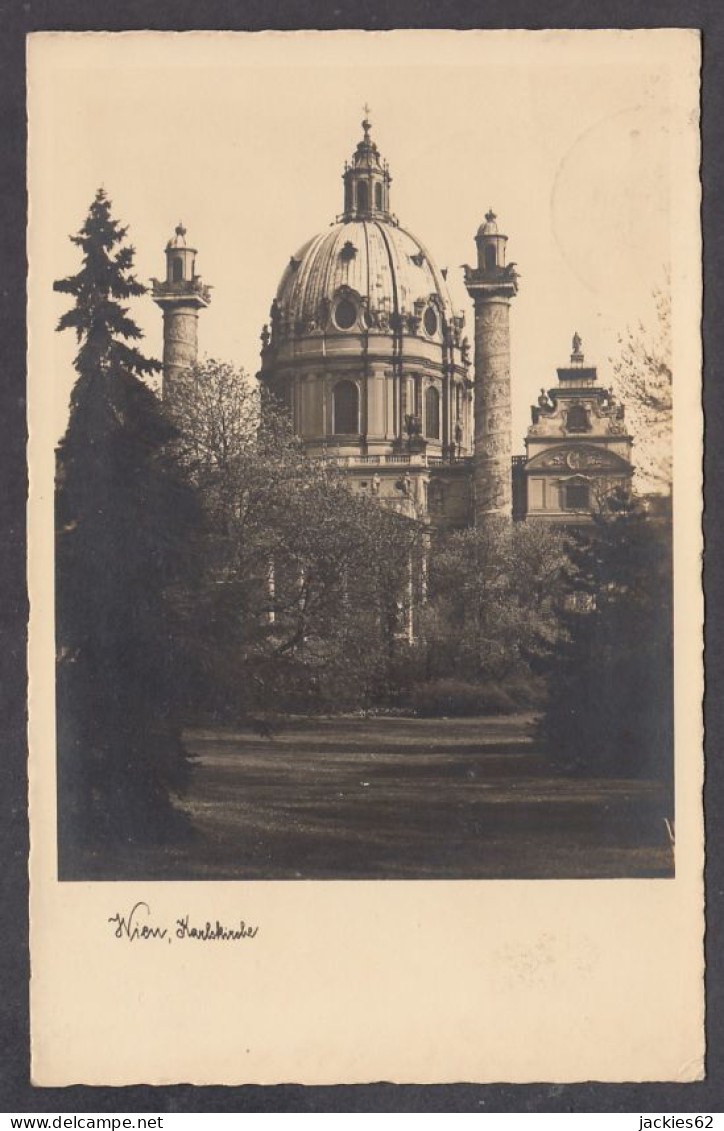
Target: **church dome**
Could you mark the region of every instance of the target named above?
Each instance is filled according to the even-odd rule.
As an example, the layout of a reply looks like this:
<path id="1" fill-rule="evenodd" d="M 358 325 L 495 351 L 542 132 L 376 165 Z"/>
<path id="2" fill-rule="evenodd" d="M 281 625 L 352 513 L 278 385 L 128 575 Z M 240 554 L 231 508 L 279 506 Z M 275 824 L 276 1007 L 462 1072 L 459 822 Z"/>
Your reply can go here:
<path id="1" fill-rule="evenodd" d="M 413 452 L 428 452 L 437 459 L 470 451 L 472 414 L 469 377 L 469 345 L 462 335 L 464 317 L 454 312 L 443 271 L 438 268 L 424 244 L 401 225 L 390 209 L 390 172 L 370 134 L 370 124 L 366 117 L 362 124 L 364 133 L 342 175 L 344 187 L 343 212 L 329 227 L 303 244 L 288 260 L 271 307 L 269 323 L 262 328 L 260 381 L 289 409 L 295 431 L 311 454 L 335 452 L 335 458 L 357 461 L 363 469 L 373 464 L 394 477 L 388 485 L 391 498 L 396 498 L 396 467 Z M 366 471 L 360 478 L 360 489 L 373 489 Z"/>
<path id="2" fill-rule="evenodd" d="M 370 327 L 391 332 L 402 324 L 407 333 L 417 333 L 433 339 L 442 335 L 444 324 L 452 325 L 453 309 L 444 277 L 422 243 L 388 216 L 342 219 L 307 242 L 292 258 L 284 273 L 276 295 L 276 304 L 283 334 L 297 336 L 323 329 L 360 331 Z"/>

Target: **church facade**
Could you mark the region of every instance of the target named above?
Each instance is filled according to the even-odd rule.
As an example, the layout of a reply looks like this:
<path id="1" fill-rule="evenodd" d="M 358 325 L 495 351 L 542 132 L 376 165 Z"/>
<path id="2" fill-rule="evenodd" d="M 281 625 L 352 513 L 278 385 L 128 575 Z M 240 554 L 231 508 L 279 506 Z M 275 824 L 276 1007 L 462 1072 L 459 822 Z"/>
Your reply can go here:
<path id="1" fill-rule="evenodd" d="M 557 522 L 589 522 L 598 497 L 615 482 L 631 480 L 631 438 L 624 426 L 624 409 L 597 382 L 596 369 L 586 366 L 577 334 L 569 367 L 558 369 L 558 383 L 533 406 L 525 456 L 512 456 L 510 344 L 510 307 L 519 287 L 515 264 L 507 262 L 507 241 L 491 208 L 476 235 L 476 266 L 465 268 L 465 284 L 473 304 L 473 357 L 462 311 L 454 311 L 446 279 L 424 244 L 399 222 L 391 207 L 391 174 L 371 136 L 371 123 L 364 118 L 363 135 L 343 173 L 343 211 L 327 229 L 309 239 L 288 259 L 261 336 L 260 382 L 287 406 L 296 432 L 310 457 L 329 459 L 343 469 L 354 491 L 378 498 L 381 504 L 437 529 L 461 528 L 495 514 Z M 188 246 L 181 224 L 166 249 L 166 280 L 153 280 L 153 297 L 164 313 L 164 387 L 168 391 L 176 375 L 196 361 L 198 316 L 211 297 L 195 270 L 196 250 Z"/>

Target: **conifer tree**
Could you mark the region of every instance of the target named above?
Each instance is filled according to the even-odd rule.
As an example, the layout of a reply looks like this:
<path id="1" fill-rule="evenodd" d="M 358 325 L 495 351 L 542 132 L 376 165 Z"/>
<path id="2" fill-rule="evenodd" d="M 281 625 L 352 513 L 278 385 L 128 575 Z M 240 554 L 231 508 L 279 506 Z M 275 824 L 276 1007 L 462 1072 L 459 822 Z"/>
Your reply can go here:
<path id="1" fill-rule="evenodd" d="M 169 795 L 184 786 L 186 764 L 178 737 L 179 700 L 184 694 L 169 593 L 186 579 L 193 501 L 165 448 L 173 433 L 156 397 L 143 378 L 160 369 L 159 362 L 146 358 L 134 345 L 143 335 L 129 314 L 127 300 L 146 291 L 132 273 L 134 250 L 125 240 L 127 230 L 111 217 L 111 203 L 102 188 L 96 195 L 80 233 L 70 238 L 83 252 L 80 272 L 55 283 L 55 290 L 74 297 L 74 305 L 61 317 L 57 330 L 73 329 L 79 344 L 67 431 L 58 449 L 56 504 L 56 632 L 59 661 L 57 687 L 60 864 L 64 850 L 122 841 L 165 840 L 178 823 Z"/>
<path id="2" fill-rule="evenodd" d="M 635 496 L 620 488 L 608 495 L 591 528 L 583 528 L 570 538 L 569 604 L 562 617 L 568 636 L 557 649 L 550 672 L 550 697 L 540 731 L 553 760 L 565 769 L 592 775 L 615 775 L 656 779 L 671 791 L 673 783 L 673 732 L 672 565 L 671 524 L 666 514 L 652 516 Z M 673 815 L 673 799 L 668 796 L 669 816 Z"/>

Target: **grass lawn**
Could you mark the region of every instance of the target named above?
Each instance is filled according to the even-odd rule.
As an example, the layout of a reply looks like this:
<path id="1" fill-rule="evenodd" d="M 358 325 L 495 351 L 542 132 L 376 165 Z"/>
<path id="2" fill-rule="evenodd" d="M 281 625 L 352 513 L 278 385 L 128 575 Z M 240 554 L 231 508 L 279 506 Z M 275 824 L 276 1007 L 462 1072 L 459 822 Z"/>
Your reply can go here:
<path id="1" fill-rule="evenodd" d="M 82 878 L 207 879 L 384 879 L 661 877 L 673 875 L 673 859 L 666 835 L 663 791 L 657 783 L 620 779 L 593 780 L 555 775 L 531 742 L 532 718 L 520 716 L 458 720 L 337 718 L 289 721 L 270 741 L 246 730 L 192 730 L 186 735 L 188 749 L 197 759 L 191 789 L 181 805 L 193 821 L 197 836 L 181 848 L 136 851 L 124 859 L 84 861 Z"/>

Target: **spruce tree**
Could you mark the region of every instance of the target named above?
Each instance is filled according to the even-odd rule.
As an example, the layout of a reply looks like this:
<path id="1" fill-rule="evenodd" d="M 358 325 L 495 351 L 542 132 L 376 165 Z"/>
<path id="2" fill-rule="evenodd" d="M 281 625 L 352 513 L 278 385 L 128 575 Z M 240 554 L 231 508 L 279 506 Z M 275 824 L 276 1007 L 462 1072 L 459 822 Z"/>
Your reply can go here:
<path id="1" fill-rule="evenodd" d="M 74 306 L 61 317 L 57 330 L 73 329 L 79 343 L 67 431 L 58 449 L 56 504 L 56 599 L 59 834 L 61 865 L 71 869 L 74 851 L 120 842 L 165 841 L 179 825 L 170 795 L 182 789 L 188 772 L 178 730 L 180 700 L 185 694 L 169 593 L 188 580 L 188 550 L 194 503 L 166 450 L 173 433 L 156 397 L 144 380 L 161 366 L 135 348 L 142 333 L 129 314 L 127 300 L 146 291 L 132 273 L 134 249 L 126 243 L 126 229 L 111 217 L 111 203 L 102 188 L 96 195 L 82 229 L 70 239 L 82 250 L 82 267 L 76 275 L 55 282 L 55 290 L 73 296 Z"/>

